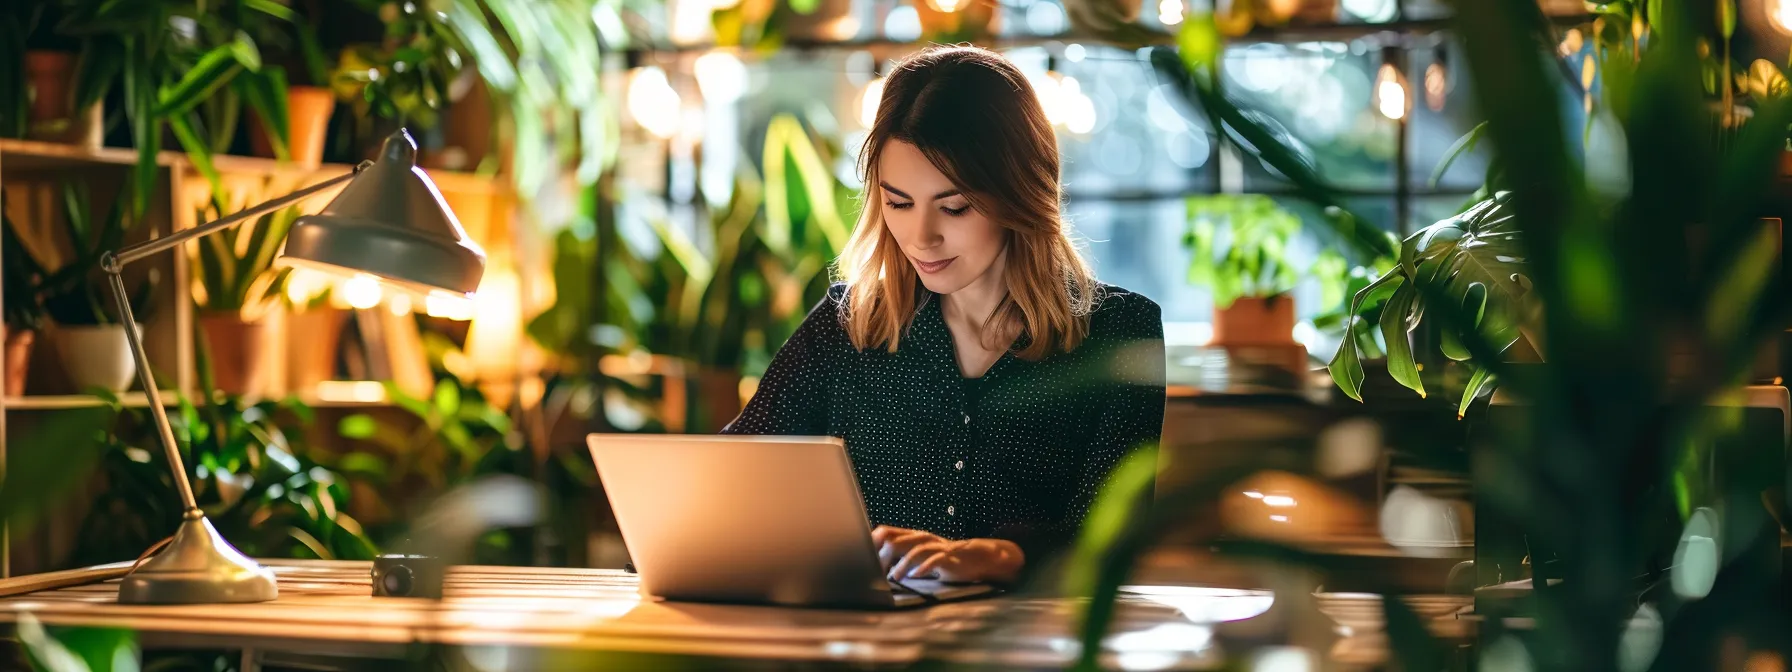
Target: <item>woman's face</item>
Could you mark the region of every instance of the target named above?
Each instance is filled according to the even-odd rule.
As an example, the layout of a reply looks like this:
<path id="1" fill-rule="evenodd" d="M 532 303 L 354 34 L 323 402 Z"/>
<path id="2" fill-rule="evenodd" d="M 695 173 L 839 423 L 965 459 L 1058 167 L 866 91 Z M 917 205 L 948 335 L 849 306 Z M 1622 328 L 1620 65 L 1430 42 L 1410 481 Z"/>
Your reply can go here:
<path id="1" fill-rule="evenodd" d="M 953 183 L 934 166 L 919 149 L 907 142 L 890 140 L 880 154 L 877 168 L 883 220 L 927 289 L 941 295 L 951 294 L 981 279 L 996 265 L 1004 250 L 1007 237 L 1003 228 L 973 208 Z"/>

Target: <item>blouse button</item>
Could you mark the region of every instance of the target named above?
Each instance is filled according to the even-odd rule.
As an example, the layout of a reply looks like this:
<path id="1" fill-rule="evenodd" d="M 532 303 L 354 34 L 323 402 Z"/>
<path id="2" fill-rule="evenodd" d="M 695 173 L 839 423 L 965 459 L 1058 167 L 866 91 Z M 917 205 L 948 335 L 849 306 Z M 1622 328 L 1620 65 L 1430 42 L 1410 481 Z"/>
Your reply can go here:
<path id="1" fill-rule="evenodd" d="M 955 470 L 961 470 L 964 468 L 964 464 L 963 460 L 959 460 L 954 464 Z"/>
<path id="2" fill-rule="evenodd" d="M 963 420 L 964 424 L 968 425 L 971 421 L 971 417 L 967 414 L 963 414 Z"/>
<path id="3" fill-rule="evenodd" d="M 955 515 L 955 506 L 949 505 L 946 509 L 947 515 L 951 516 Z"/>

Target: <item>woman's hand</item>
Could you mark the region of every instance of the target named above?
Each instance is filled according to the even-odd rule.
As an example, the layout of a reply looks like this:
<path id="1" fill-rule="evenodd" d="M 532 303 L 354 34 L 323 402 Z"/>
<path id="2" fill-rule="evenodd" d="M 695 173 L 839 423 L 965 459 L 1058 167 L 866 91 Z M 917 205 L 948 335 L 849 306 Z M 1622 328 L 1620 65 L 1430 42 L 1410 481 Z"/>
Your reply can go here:
<path id="1" fill-rule="evenodd" d="M 981 582 L 1004 583 L 1015 579 L 1024 563 L 1024 557 L 1018 546 L 1008 540 L 990 539 L 948 540 L 926 531 L 880 526 L 873 530 L 873 541 L 877 545 L 879 558 L 891 579 L 932 578 L 949 582 Z"/>

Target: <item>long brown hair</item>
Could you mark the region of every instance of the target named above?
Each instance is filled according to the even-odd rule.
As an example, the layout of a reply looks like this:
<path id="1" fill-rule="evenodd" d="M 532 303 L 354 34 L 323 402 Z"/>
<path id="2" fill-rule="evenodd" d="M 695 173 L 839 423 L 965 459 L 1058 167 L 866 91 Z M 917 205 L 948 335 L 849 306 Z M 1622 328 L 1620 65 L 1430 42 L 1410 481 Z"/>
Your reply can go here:
<path id="1" fill-rule="evenodd" d="M 878 159 L 890 140 L 913 144 L 958 188 L 975 209 L 1007 230 L 1006 296 L 981 330 L 992 346 L 1020 332 L 1018 356 L 1031 361 L 1075 349 L 1087 335 L 1089 316 L 1097 300 L 1099 286 L 1069 235 L 1061 213 L 1060 164 L 1054 132 L 1028 80 L 1010 61 L 993 52 L 973 46 L 931 48 L 906 59 L 887 77 L 875 120 L 860 156 L 865 186 L 862 215 L 836 267 L 848 287 L 844 310 L 848 335 L 855 348 L 887 347 L 893 353 L 916 311 L 921 291 L 917 275 L 883 221 L 878 192 Z"/>

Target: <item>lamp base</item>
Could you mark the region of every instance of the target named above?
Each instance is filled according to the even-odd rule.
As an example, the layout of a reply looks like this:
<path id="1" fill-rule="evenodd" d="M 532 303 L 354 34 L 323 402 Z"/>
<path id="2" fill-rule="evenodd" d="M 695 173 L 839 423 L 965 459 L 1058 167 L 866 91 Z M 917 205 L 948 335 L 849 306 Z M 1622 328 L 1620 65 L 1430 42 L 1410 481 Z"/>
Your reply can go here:
<path id="1" fill-rule="evenodd" d="M 118 602 L 130 604 L 171 604 L 244 603 L 270 601 L 278 596 L 278 588 L 273 573 L 238 551 L 222 538 L 202 513 L 195 509 L 188 512 L 171 542 L 158 553 L 124 578 L 118 593 Z"/>

